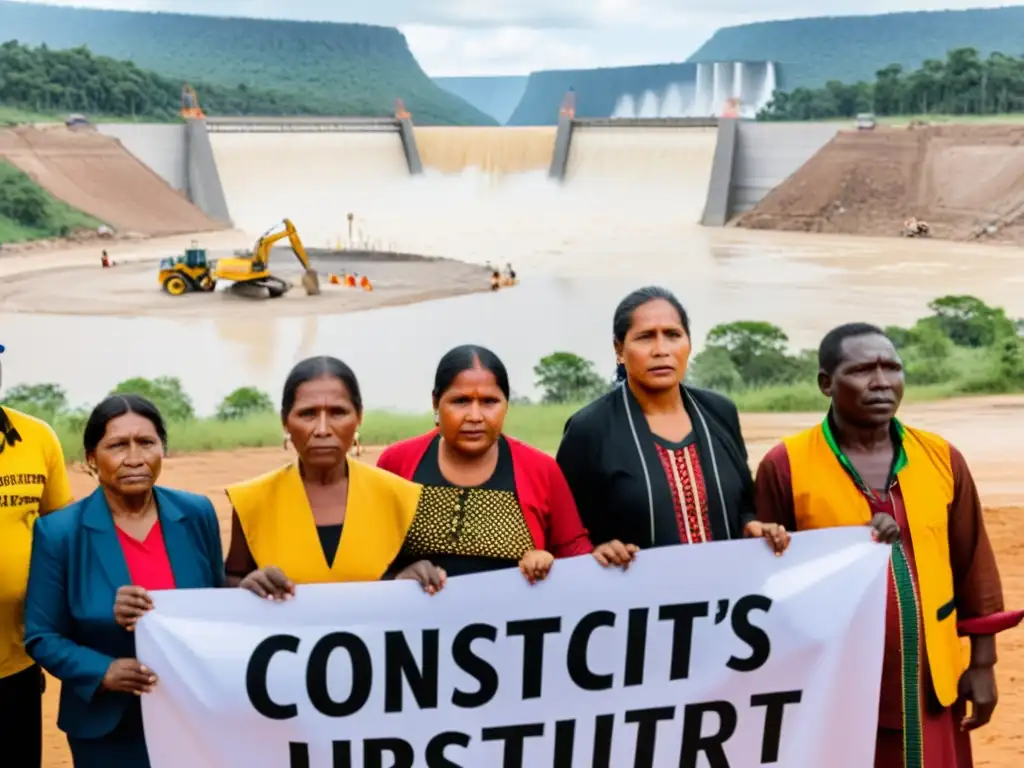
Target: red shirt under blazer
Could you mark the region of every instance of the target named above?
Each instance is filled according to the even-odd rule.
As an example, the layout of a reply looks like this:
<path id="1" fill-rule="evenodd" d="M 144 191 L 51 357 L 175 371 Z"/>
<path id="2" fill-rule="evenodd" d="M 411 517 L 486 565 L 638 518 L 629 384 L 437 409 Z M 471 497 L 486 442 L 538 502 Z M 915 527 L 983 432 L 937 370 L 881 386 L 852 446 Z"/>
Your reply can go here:
<path id="1" fill-rule="evenodd" d="M 525 443 L 505 436 L 512 458 L 517 497 L 536 549 L 549 551 L 556 557 L 568 557 L 591 553 L 593 548 L 587 533 L 581 522 L 575 502 L 566 480 L 554 458 Z M 438 431 L 434 431 L 393 444 L 383 451 L 377 462 L 378 467 L 410 481 Z"/>

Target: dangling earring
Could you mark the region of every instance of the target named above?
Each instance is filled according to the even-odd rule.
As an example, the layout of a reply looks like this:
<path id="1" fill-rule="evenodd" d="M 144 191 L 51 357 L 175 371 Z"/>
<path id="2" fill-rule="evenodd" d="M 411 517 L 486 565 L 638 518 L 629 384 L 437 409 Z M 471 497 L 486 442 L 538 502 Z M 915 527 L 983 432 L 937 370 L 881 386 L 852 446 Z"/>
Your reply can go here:
<path id="1" fill-rule="evenodd" d="M 434 422 L 435 426 L 439 425 L 440 420 L 439 415 L 439 411 L 435 410 L 434 415 Z"/>

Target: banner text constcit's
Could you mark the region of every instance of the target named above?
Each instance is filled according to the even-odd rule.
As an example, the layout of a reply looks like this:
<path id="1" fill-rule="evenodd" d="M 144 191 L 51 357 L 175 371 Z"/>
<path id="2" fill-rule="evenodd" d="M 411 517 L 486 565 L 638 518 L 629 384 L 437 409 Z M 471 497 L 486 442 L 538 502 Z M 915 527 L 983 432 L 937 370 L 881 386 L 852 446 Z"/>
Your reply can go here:
<path id="1" fill-rule="evenodd" d="M 256 768 L 471 768 L 475 766 L 581 768 L 674 766 L 723 768 L 761 765 L 871 768 L 884 627 L 888 547 L 871 543 L 867 531 L 842 530 L 799 534 L 784 558 L 774 558 L 761 541 L 644 551 L 629 572 L 605 571 L 587 557 L 558 561 L 547 582 L 530 588 L 516 570 L 451 580 L 443 592 L 430 598 L 410 583 L 301 586 L 294 601 L 274 606 L 237 590 L 157 593 L 155 610 L 138 627 L 138 655 L 162 680 L 142 701 L 152 768 L 203 768 L 243 762 Z"/>

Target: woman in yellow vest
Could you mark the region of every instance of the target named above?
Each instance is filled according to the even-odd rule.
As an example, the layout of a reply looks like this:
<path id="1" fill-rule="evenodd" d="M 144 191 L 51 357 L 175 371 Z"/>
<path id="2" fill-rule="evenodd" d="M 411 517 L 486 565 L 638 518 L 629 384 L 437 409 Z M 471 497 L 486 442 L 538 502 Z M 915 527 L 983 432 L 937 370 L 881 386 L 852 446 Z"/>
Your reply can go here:
<path id="1" fill-rule="evenodd" d="M 296 364 L 285 381 L 280 417 L 299 458 L 270 473 L 229 487 L 226 492 L 233 505 L 232 535 L 226 563 L 228 584 L 241 586 L 266 599 L 286 599 L 292 595 L 296 584 L 380 580 L 397 556 L 416 511 L 422 486 L 347 457 L 364 412 L 358 382 L 348 365 L 332 357 L 314 357 Z M 419 572 L 409 569 L 396 578 L 421 578 Z M 430 585 L 428 575 L 427 592 L 442 584 Z"/>

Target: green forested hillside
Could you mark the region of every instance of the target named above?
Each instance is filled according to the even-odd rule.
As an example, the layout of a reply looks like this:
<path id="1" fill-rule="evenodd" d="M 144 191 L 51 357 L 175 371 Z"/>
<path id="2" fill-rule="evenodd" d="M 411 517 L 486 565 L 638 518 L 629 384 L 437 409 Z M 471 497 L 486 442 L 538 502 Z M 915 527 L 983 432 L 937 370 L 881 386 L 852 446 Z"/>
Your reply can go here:
<path id="1" fill-rule="evenodd" d="M 458 96 L 503 124 L 508 120 L 522 97 L 527 83 L 527 76 L 473 76 L 469 77 L 434 77 L 433 81 L 445 90 Z"/>
<path id="2" fill-rule="evenodd" d="M 132 63 L 94 55 L 87 49 L 53 50 L 43 46 L 32 49 L 13 40 L 0 44 L 0 104 L 16 107 L 42 114 L 80 112 L 95 116 L 118 116 L 160 120 L 174 119 L 178 115 L 181 104 L 181 83 L 138 68 Z M 197 83 L 203 94 L 203 108 L 212 114 L 230 115 L 241 114 L 302 114 L 309 108 L 289 94 L 238 87 L 210 86 Z"/>
<path id="3" fill-rule="evenodd" d="M 1024 6 L 978 10 L 898 13 L 872 16 L 827 17 L 766 22 L 720 29 L 683 64 L 566 71 L 542 71 L 531 74 L 524 95 L 509 121 L 511 125 L 555 124 L 562 97 L 571 86 L 576 91 L 577 113 L 583 117 L 609 117 L 621 93 L 631 93 L 636 99 L 646 90 L 656 91 L 672 83 L 693 81 L 695 64 L 720 61 L 775 62 L 778 88 L 789 91 L 800 88 L 820 88 L 830 81 L 846 83 L 873 82 L 877 71 L 895 63 L 907 70 L 917 68 L 926 60 L 943 59 L 949 50 L 972 46 L 984 57 L 996 51 L 1011 56 L 1024 53 Z"/>
<path id="4" fill-rule="evenodd" d="M 554 70 L 531 73 L 523 97 L 508 121 L 508 125 L 555 125 L 558 121 L 560 107 L 567 91 L 571 88 L 575 94 L 576 115 L 583 118 L 612 116 L 621 94 L 630 94 L 638 100 L 646 90 L 658 91 L 676 83 L 694 81 L 696 65 L 692 64 L 662 64 L 657 65 L 577 70 Z"/>
<path id="5" fill-rule="evenodd" d="M 396 29 L 366 25 L 207 17 L 162 13 L 137 13 L 6 2 L 0 0 L 0 38 L 58 49 L 86 46 L 97 54 L 125 60 L 169 78 L 261 90 L 277 90 L 300 106 L 303 113 L 374 116 L 393 114 L 395 98 L 402 98 L 418 124 L 495 124 L 495 120 L 432 82 L 415 60 L 403 35 Z M 205 94 L 197 88 L 201 105 L 207 109 Z"/>
<path id="6" fill-rule="evenodd" d="M 771 60 L 779 65 L 779 88 L 786 90 L 823 87 L 829 80 L 850 83 L 873 80 L 878 70 L 894 62 L 908 69 L 919 67 L 926 59 L 942 59 L 950 49 L 973 47 L 984 56 L 996 51 L 1014 56 L 1024 52 L 1024 5 L 1004 8 L 952 11 L 897 13 L 872 16 L 829 17 L 763 22 L 721 29 L 688 59 L 692 62 Z"/>

